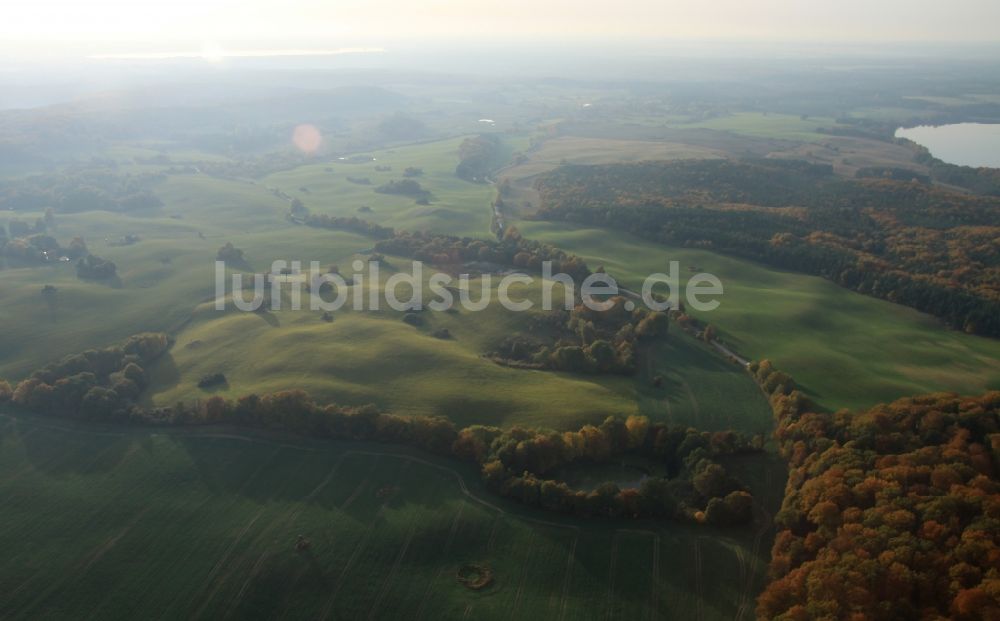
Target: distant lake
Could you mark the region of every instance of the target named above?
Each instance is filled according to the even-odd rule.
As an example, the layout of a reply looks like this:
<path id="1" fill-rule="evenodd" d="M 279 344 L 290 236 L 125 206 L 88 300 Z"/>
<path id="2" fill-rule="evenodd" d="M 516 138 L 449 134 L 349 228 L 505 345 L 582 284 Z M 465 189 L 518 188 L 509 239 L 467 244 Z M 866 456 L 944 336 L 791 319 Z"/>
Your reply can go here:
<path id="1" fill-rule="evenodd" d="M 896 131 L 896 137 L 909 139 L 927 148 L 936 158 L 949 163 L 967 166 L 1000 168 L 1000 124 L 961 123 L 941 126 L 921 126 L 910 128 L 901 128 Z"/>

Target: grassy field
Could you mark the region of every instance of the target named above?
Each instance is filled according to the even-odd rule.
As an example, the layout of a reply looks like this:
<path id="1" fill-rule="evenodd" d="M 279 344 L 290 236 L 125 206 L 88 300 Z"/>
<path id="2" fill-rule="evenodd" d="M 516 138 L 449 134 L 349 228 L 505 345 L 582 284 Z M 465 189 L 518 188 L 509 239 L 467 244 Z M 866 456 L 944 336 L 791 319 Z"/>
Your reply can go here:
<path id="1" fill-rule="evenodd" d="M 374 403 L 403 412 L 448 415 L 461 422 L 548 424 L 570 427 L 605 416 L 636 412 L 692 424 L 720 425 L 727 420 L 744 420 L 743 428 L 757 430 L 769 424 L 765 409 L 736 370 L 713 371 L 713 354 L 678 339 L 661 359 L 657 373 L 669 379 L 666 395 L 648 394 L 648 376 L 635 381 L 506 369 L 480 358 L 517 323 L 504 311 L 433 316 L 422 331 L 402 323 L 398 314 L 338 313 L 332 324 L 320 321 L 315 313 L 242 316 L 198 310 L 214 293 L 213 262 L 216 250 L 228 240 L 245 250 L 250 269 L 264 271 L 275 258 L 346 265 L 373 242 L 359 235 L 297 227 L 284 219 L 288 204 L 267 187 L 298 195 L 315 211 L 353 216 L 361 202 L 375 211 L 358 215 L 395 226 L 486 235 L 492 188 L 460 181 L 453 174 L 459 138 L 373 153 L 375 162 L 308 165 L 256 182 L 174 174 L 156 187 L 166 206 L 154 213 L 126 215 L 100 212 L 58 216 L 58 239 L 85 236 L 92 252 L 118 263 L 121 287 L 78 281 L 71 265 L 0 270 L 0 319 L 7 328 L 0 335 L 0 375 L 15 381 L 45 363 L 86 348 L 106 346 L 142 330 L 164 330 L 178 337 L 171 365 L 157 371 L 157 402 L 204 396 L 194 385 L 203 374 L 222 370 L 230 380 L 227 395 L 302 387 L 325 399 Z M 684 276 L 692 265 L 720 275 L 727 289 L 722 308 L 702 318 L 718 325 L 725 338 L 750 358 L 768 357 L 793 374 L 824 406 L 857 408 L 904 395 L 943 389 L 972 393 L 1000 386 L 1000 345 L 944 330 L 930 318 L 908 309 L 854 294 L 822 280 L 774 270 L 701 251 L 664 248 L 619 234 L 525 221 L 523 232 L 585 256 L 593 267 L 601 263 L 633 287 L 648 273 L 665 270 L 668 259 L 680 260 Z M 346 182 L 346 176 L 370 177 L 374 184 L 399 176 L 406 165 L 424 168 L 420 181 L 435 194 L 434 204 L 421 207 L 408 198 L 376 194 L 371 187 Z M 106 242 L 129 233 L 140 234 L 142 242 L 117 248 Z M 447 327 L 456 338 L 442 341 L 427 334 L 434 327 Z M 53 301 L 41 296 L 44 283 L 59 288 Z M 391 171 L 375 172 L 375 165 L 392 167 Z"/>
<path id="2" fill-rule="evenodd" d="M 213 309 L 215 251 L 228 240 L 245 250 L 249 270 L 267 271 L 274 259 L 336 263 L 346 270 L 373 241 L 355 234 L 295 226 L 282 219 L 287 204 L 254 184 L 187 175 L 170 178 L 157 189 L 167 205 L 156 214 L 126 215 L 99 212 L 59 216 L 56 236 L 63 241 L 81 234 L 94 253 L 117 262 L 121 279 L 120 287 L 78 280 L 72 265 L 0 270 L 0 319 L 7 328 L 0 335 L 0 376 L 15 382 L 45 364 L 88 348 L 109 346 L 141 331 L 166 331 L 178 340 L 173 350 L 154 370 L 153 402 L 166 404 L 203 398 L 211 394 L 196 387 L 201 376 L 222 371 L 230 382 L 220 394 L 229 396 L 297 388 L 306 389 L 318 399 L 357 404 L 373 403 L 397 413 L 445 415 L 462 424 L 487 423 L 575 428 L 608 416 L 642 412 L 653 418 L 718 429 L 728 415 L 742 420 L 738 427 L 753 432 L 769 430 L 770 416 L 766 405 L 740 370 L 721 364 L 713 353 L 677 343 L 668 375 L 678 376 L 665 390 L 650 390 L 650 377 L 585 376 L 505 368 L 481 357 L 512 331 L 522 329 L 525 318 L 495 305 L 482 312 L 426 313 L 427 325 L 420 329 L 404 324 L 398 312 L 338 311 L 330 324 L 321 320 L 319 312 L 219 313 Z M 130 246 L 113 246 L 106 242 L 130 233 L 140 234 L 142 241 Z M 538 286 L 529 290 L 514 288 L 514 298 L 529 297 L 540 303 Z M 41 295 L 44 283 L 59 289 L 53 299 Z M 429 333 L 447 327 L 453 338 L 437 339 Z M 723 397 L 726 390 L 741 398 Z"/>
<path id="3" fill-rule="evenodd" d="M 906 168 L 921 174 L 929 174 L 928 168 L 914 161 L 914 151 L 902 145 L 863 138 L 828 136 L 820 143 L 806 143 L 784 150 L 772 152 L 771 157 L 806 160 L 812 163 L 831 165 L 836 173 L 853 178 L 860 168 L 875 166 Z"/>
<path id="4" fill-rule="evenodd" d="M 305 389 L 318 399 L 354 404 L 372 403 L 399 414 L 444 415 L 463 425 L 480 423 L 575 428 L 611 415 L 645 414 L 651 418 L 712 429 L 736 428 L 764 433 L 772 426 L 768 404 L 744 372 L 679 331 L 642 356 L 646 363 L 639 376 L 580 375 L 503 367 L 483 357 L 509 335 L 526 330 L 529 321 L 543 311 L 512 313 L 496 302 L 496 278 L 491 287 L 492 304 L 481 311 L 471 312 L 456 303 L 456 312 L 425 311 L 421 315 L 424 325 L 416 327 L 403 322 L 403 313 L 389 309 L 383 297 L 377 312 L 367 307 L 369 287 L 362 289 L 367 311 L 353 311 L 354 295 L 325 323 L 319 311 L 308 311 L 309 297 L 304 293 L 302 311 L 280 310 L 265 315 L 233 311 L 219 314 L 211 302 L 201 305 L 181 332 L 170 355 L 153 368 L 154 400 L 163 405 L 212 394 L 234 397 L 252 392 Z M 541 308 L 541 284 L 511 286 L 512 300 L 529 300 Z M 229 384 L 210 393 L 196 387 L 201 376 L 224 372 Z M 469 281 L 473 301 L 480 299 L 481 280 Z M 667 380 L 662 388 L 652 388 L 652 377 L 659 374 Z M 382 267 L 380 293 L 392 268 Z M 434 331 L 448 329 L 449 339 L 435 338 Z M 391 265 L 405 265 L 402 259 L 389 257 Z M 557 287 L 552 298 L 562 300 L 561 288 Z"/>
<path id="5" fill-rule="evenodd" d="M 72 264 L 0 270 L 0 319 L 6 328 L 0 333 L 0 376 L 15 380 L 46 363 L 87 348 L 107 346 L 140 331 L 175 331 L 189 319 L 195 306 L 214 296 L 214 262 L 217 249 L 228 240 L 245 250 L 251 268 L 267 271 L 273 259 L 304 259 L 334 263 L 370 246 L 371 240 L 352 234 L 296 227 L 273 217 L 268 225 L 249 221 L 247 228 L 226 233 L 221 224 L 184 218 L 177 220 L 162 216 L 138 217 L 98 212 L 59 217 L 58 237 L 64 244 L 74 235 L 84 235 L 91 252 L 117 263 L 120 286 L 78 280 Z M 113 247 L 102 240 L 106 237 L 113 239 L 131 232 L 142 236 L 142 241 L 131 246 Z M 40 293 L 45 283 L 58 287 L 55 295 L 48 299 Z M 219 182 L 216 192 L 225 192 L 227 187 Z"/>
<path id="6" fill-rule="evenodd" d="M 373 245 L 371 239 L 348 233 L 307 229 L 285 221 L 289 202 L 271 194 L 261 185 L 246 181 L 220 179 L 201 175 L 176 175 L 157 185 L 156 192 L 166 205 L 153 212 L 130 214 L 99 212 L 59 215 L 54 236 L 66 245 L 73 236 L 83 236 L 91 252 L 116 262 L 121 282 L 119 287 L 79 280 L 71 264 L 0 270 L 0 319 L 6 328 L 0 334 L 0 377 L 18 379 L 43 364 L 86 348 L 107 346 L 139 331 L 176 331 L 190 316 L 195 307 L 214 295 L 214 262 L 217 249 L 228 241 L 244 250 L 250 269 L 265 271 L 275 259 L 338 263 Z M 468 209 L 481 216 L 483 230 L 489 229 L 489 200 Z M 143 240 L 131 246 L 113 246 L 110 242 L 128 234 L 138 234 Z M 59 289 L 53 299 L 45 300 L 40 291 L 46 283 Z M 16 217 L 29 222 L 42 214 L 24 213 Z M 467 185 L 488 195 L 490 191 L 486 186 Z"/>
<path id="7" fill-rule="evenodd" d="M 233 618 L 592 619 L 750 619 L 754 596 L 763 583 L 771 534 L 762 521 L 747 529 L 719 530 L 664 523 L 571 520 L 507 503 L 483 490 L 472 468 L 386 445 L 322 443 L 246 436 L 234 431 L 206 429 L 191 432 L 83 427 L 52 421 L 0 415 L 0 521 L 0 544 L 5 552 L 0 562 L 0 616 L 6 619 Z M 758 458 L 730 468 L 745 477 L 763 503 L 762 519 L 778 502 L 784 473 L 770 460 Z M 484 564 L 494 572 L 494 583 L 478 592 L 458 583 L 455 573 L 466 563 Z M 294 550 L 299 534 L 312 543 L 307 552 Z"/>
<path id="8" fill-rule="evenodd" d="M 463 138 L 447 140 L 377 151 L 370 154 L 374 160 L 355 164 L 349 160 L 305 166 L 266 176 L 259 182 L 266 187 L 279 189 L 301 199 L 313 212 L 341 216 L 355 216 L 384 225 L 401 229 L 424 230 L 463 235 L 479 235 L 489 231 L 491 213 L 489 208 L 495 192 L 490 185 L 471 183 L 458 178 L 454 173 L 458 162 L 458 149 Z M 432 194 L 429 205 L 419 205 L 410 197 L 375 193 L 375 188 L 391 180 L 401 180 L 407 166 L 423 169 L 423 175 L 414 178 Z M 370 180 L 370 186 L 349 181 L 347 177 Z M 358 212 L 361 207 L 369 207 L 371 212 Z M 378 171 L 375 167 L 390 167 L 388 171 Z"/>
<path id="9" fill-rule="evenodd" d="M 726 131 L 749 136 L 811 142 L 825 140 L 825 136 L 816 132 L 817 128 L 833 126 L 834 119 L 817 117 L 801 118 L 796 116 L 755 112 L 739 112 L 729 115 L 716 117 L 703 121 L 678 125 L 687 128 L 702 128 Z"/>
<path id="10" fill-rule="evenodd" d="M 588 165 L 651 160 L 698 159 L 709 159 L 723 157 L 725 152 L 714 149 L 666 141 L 619 140 L 570 136 L 559 136 L 544 141 L 539 148 L 531 153 L 527 162 L 505 169 L 496 174 L 497 178 L 508 177 L 515 179 L 522 179 L 550 171 L 563 164 L 575 164 Z"/>
<path id="11" fill-rule="evenodd" d="M 769 434 L 774 424 L 769 406 L 758 388 L 739 367 L 721 357 L 706 344 L 676 328 L 666 342 L 647 352 L 645 368 L 639 372 L 639 412 L 654 419 L 662 419 L 672 424 L 689 425 L 702 429 L 736 429 L 751 433 Z M 647 379 L 659 375 L 662 379 L 662 388 L 654 388 Z"/>
<path id="12" fill-rule="evenodd" d="M 676 336 L 667 346 L 672 360 L 654 373 L 671 379 L 664 390 L 652 390 L 650 373 L 637 378 L 575 375 L 504 368 L 482 357 L 527 319 L 494 305 L 482 312 L 426 313 L 427 325 L 419 329 L 403 323 L 398 311 L 352 312 L 349 303 L 327 324 L 318 312 L 222 313 L 214 311 L 214 258 L 219 247 L 229 241 L 245 251 L 248 270 L 267 271 L 274 259 L 339 264 L 347 274 L 351 263 L 373 240 L 355 234 L 296 226 L 283 219 L 289 204 L 266 189 L 268 185 L 299 194 L 314 210 L 353 216 L 355 208 L 332 197 L 340 190 L 358 191 L 371 201 L 375 214 L 359 214 L 397 226 L 413 214 L 413 200 L 373 193 L 372 188 L 345 182 L 346 176 L 397 177 L 409 164 L 425 169 L 421 183 L 462 210 L 463 219 L 450 214 L 416 219 L 434 229 L 486 234 L 492 189 L 454 178 L 458 139 L 375 153 L 376 163 L 345 164 L 305 166 L 258 183 L 196 175 L 171 175 L 155 189 L 166 205 L 155 212 L 129 215 L 100 212 L 58 216 L 56 237 L 65 243 L 73 236 L 84 236 L 92 252 L 116 262 L 122 283 L 116 287 L 78 280 L 72 265 L 0 270 L 0 319 L 7 328 L 0 335 L 0 376 L 15 382 L 47 363 L 88 348 L 109 346 L 141 331 L 166 331 L 178 340 L 171 353 L 153 371 L 151 402 L 169 404 L 213 395 L 196 387 L 201 376 L 223 371 L 229 383 L 219 393 L 229 397 L 295 388 L 306 389 L 319 400 L 353 404 L 372 403 L 398 413 L 448 416 L 460 424 L 488 423 L 575 428 L 611 415 L 646 414 L 653 418 L 718 429 L 735 416 L 739 428 L 756 432 L 770 429 L 769 409 L 740 370 L 724 364 L 713 354 Z M 514 289 L 514 298 L 529 297 L 539 304 L 538 286 Z M 127 247 L 108 243 L 127 234 L 139 234 L 143 240 Z M 447 328 L 453 337 L 444 341 L 429 334 L 436 328 Z M 40 292 L 45 283 L 59 289 L 50 300 Z M 393 172 L 373 172 L 375 164 L 392 166 Z M 511 139 L 511 148 L 526 145 Z"/>
<path id="13" fill-rule="evenodd" d="M 723 338 L 745 356 L 756 359 L 769 358 L 795 378 L 820 404 L 830 408 L 861 408 L 903 396 L 941 390 L 974 393 L 1000 388 L 1000 342 L 946 330 L 937 320 L 908 308 L 854 293 L 820 278 L 774 270 L 746 261 L 699 250 L 669 247 L 643 241 L 622 233 L 583 228 L 561 223 L 518 222 L 525 236 L 542 239 L 585 257 L 591 266 L 603 264 L 611 274 L 636 291 L 648 274 L 667 271 L 670 260 L 679 261 L 682 283 L 692 275 L 691 267 L 717 275 L 726 290 L 716 311 L 694 315 L 718 327 Z"/>

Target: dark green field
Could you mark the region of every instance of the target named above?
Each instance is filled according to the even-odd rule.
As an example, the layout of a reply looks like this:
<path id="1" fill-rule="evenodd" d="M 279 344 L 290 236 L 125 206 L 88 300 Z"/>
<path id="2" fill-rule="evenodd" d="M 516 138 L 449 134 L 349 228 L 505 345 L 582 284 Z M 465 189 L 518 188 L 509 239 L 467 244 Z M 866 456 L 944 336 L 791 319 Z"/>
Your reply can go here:
<path id="1" fill-rule="evenodd" d="M 7 415 L 0 419 L 0 509 L 2 560 L 0 564 L 0 617 L 7 619 L 225 618 L 600 619 L 750 619 L 754 597 L 763 582 L 771 535 L 765 517 L 780 499 L 781 467 L 763 457 L 728 464 L 764 503 L 753 528 L 724 531 L 666 523 L 570 520 L 510 504 L 483 490 L 472 468 L 388 445 L 326 443 L 246 436 L 243 432 L 208 428 L 180 431 L 82 427 Z M 455 574 L 466 562 L 483 565 L 494 571 L 494 583 L 478 592 L 459 584 Z M 307 552 L 294 549 L 299 534 L 311 541 Z"/>

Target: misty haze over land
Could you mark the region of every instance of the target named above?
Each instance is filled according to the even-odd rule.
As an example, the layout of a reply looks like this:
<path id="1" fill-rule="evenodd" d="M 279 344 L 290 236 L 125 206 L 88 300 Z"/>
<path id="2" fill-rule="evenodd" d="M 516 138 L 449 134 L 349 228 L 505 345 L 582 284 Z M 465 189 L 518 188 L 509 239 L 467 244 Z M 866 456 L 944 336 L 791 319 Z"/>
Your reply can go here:
<path id="1" fill-rule="evenodd" d="M 992 620 L 1000 618 L 1000 69 L 1000 4 L 986 0 L 801 2 L 797 1 L 451 2 L 264 0 L 39 0 L 6 7 L 0 25 L 0 509 L 0 619 L 407 619 Z"/>

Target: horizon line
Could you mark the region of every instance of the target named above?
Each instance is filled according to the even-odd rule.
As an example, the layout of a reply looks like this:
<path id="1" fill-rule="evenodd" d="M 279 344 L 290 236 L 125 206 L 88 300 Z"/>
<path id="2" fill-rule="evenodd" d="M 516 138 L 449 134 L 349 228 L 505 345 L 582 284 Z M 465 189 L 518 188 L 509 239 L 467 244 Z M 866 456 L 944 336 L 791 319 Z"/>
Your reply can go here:
<path id="1" fill-rule="evenodd" d="M 345 48 L 312 50 L 306 49 L 225 50 L 221 49 L 216 50 L 159 52 L 111 53 L 87 55 L 86 59 L 99 60 L 149 60 L 194 59 L 221 60 L 228 58 L 290 57 L 309 56 L 329 56 L 349 54 L 372 53 L 384 53 L 387 49 L 379 47 L 349 47 Z"/>

